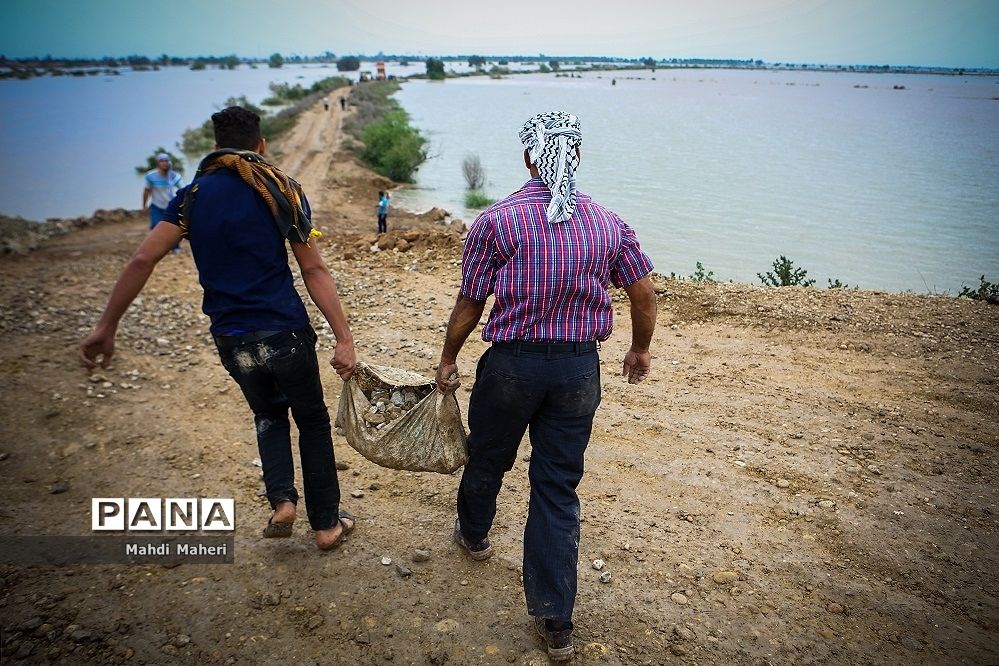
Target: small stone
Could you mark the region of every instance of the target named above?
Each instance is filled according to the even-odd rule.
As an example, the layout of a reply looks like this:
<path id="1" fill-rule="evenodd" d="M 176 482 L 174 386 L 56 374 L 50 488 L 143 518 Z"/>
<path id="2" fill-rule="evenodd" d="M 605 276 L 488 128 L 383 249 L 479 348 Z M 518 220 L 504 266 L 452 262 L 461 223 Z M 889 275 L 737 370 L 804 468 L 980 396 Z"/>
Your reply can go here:
<path id="1" fill-rule="evenodd" d="M 358 644 L 365 645 L 370 644 L 370 638 L 367 632 L 362 631 L 356 635 L 355 640 Z"/>
<path id="2" fill-rule="evenodd" d="M 412 570 L 405 566 L 401 564 L 396 564 L 396 571 L 400 577 L 406 578 L 412 575 Z"/>
<path id="3" fill-rule="evenodd" d="M 369 485 L 369 490 L 375 491 L 380 490 L 381 486 L 379 483 L 375 482 Z"/>
<path id="4" fill-rule="evenodd" d="M 687 597 L 683 593 L 676 592 L 671 595 L 671 600 L 675 603 L 679 605 L 687 605 L 689 602 Z"/>
<path id="5" fill-rule="evenodd" d="M 365 494 L 363 490 L 358 489 L 356 490 L 351 491 L 351 496 L 356 499 L 362 498 L 366 495 Z"/>
<path id="6" fill-rule="evenodd" d="M 431 559 L 431 555 L 430 551 L 418 549 L 414 551 L 412 558 L 413 562 L 417 563 L 426 562 Z"/>
<path id="7" fill-rule="evenodd" d="M 311 617 L 308 622 L 307 625 L 310 630 L 314 630 L 323 625 L 324 621 L 324 617 L 318 614 Z"/>
<path id="8" fill-rule="evenodd" d="M 827 605 L 827 611 L 832 614 L 841 614 L 844 612 L 844 608 L 840 603 L 832 602 Z"/>
<path id="9" fill-rule="evenodd" d="M 49 486 L 49 490 L 50 494 L 61 494 L 66 492 L 69 488 L 67 483 L 63 481 L 57 481 Z"/>
<path id="10" fill-rule="evenodd" d="M 831 639 L 835 638 L 835 633 L 830 629 L 826 628 L 819 632 L 822 637 L 826 639 Z"/>
<path id="11" fill-rule="evenodd" d="M 592 563 L 593 569 L 600 571 L 605 565 L 605 560 L 597 558 Z"/>
<path id="12" fill-rule="evenodd" d="M 191 638 L 187 635 L 183 634 L 179 634 L 173 638 L 173 644 L 178 647 L 182 647 L 187 645 L 191 642 Z"/>
<path id="13" fill-rule="evenodd" d="M 783 479 L 778 479 L 776 482 L 777 487 L 784 489 L 789 488 L 790 484 L 789 480 Z"/>
<path id="14" fill-rule="evenodd" d="M 712 576 L 712 580 L 717 584 L 722 585 L 734 583 L 738 580 L 738 573 L 731 571 L 719 571 Z"/>
<path id="15" fill-rule="evenodd" d="M 599 578 L 600 582 L 605 584 L 610 582 L 612 578 L 611 572 L 605 571 L 601 573 Z"/>
<path id="16" fill-rule="evenodd" d="M 381 559 L 381 564 L 385 566 L 388 566 L 392 564 L 392 560 L 390 557 L 384 556 Z"/>
<path id="17" fill-rule="evenodd" d="M 179 651 L 177 647 L 171 644 L 166 644 L 161 647 L 161 651 L 166 654 L 173 656 L 178 655 Z"/>
<path id="18" fill-rule="evenodd" d="M 261 604 L 267 606 L 276 606 L 280 604 L 280 596 L 270 593 L 264 593 L 261 597 Z"/>
<path id="19" fill-rule="evenodd" d="M 74 631 L 70 634 L 70 638 L 77 643 L 81 643 L 86 642 L 92 639 L 92 633 L 84 629 L 79 629 Z"/>
<path id="20" fill-rule="evenodd" d="M 340 471 L 344 471 L 349 469 L 350 467 L 349 463 L 342 461 L 337 461 L 336 464 L 336 469 Z"/>
<path id="21" fill-rule="evenodd" d="M 818 502 L 819 508 L 826 509 L 830 509 L 835 507 L 836 503 L 831 500 L 822 500 Z"/>
<path id="22" fill-rule="evenodd" d="M 673 627 L 673 635 L 680 640 L 691 641 L 695 640 L 696 636 L 695 632 L 688 627 L 677 625 Z"/>
<path id="23" fill-rule="evenodd" d="M 671 644 L 670 649 L 671 653 L 676 656 L 683 656 L 687 654 L 687 650 L 682 645 L 676 644 Z"/>
<path id="24" fill-rule="evenodd" d="M 0 461 L 4 461 L 8 459 L 10 454 L 7 452 L 0 452 Z"/>
<path id="25" fill-rule="evenodd" d="M 14 655 L 14 659 L 23 660 L 30 656 L 35 651 L 35 646 L 33 642 L 29 641 L 22 641 L 18 647 Z"/>
<path id="26" fill-rule="evenodd" d="M 456 631 L 460 628 L 460 623 L 453 619 L 449 618 L 445 618 L 434 625 L 435 630 L 441 633 L 452 633 Z"/>

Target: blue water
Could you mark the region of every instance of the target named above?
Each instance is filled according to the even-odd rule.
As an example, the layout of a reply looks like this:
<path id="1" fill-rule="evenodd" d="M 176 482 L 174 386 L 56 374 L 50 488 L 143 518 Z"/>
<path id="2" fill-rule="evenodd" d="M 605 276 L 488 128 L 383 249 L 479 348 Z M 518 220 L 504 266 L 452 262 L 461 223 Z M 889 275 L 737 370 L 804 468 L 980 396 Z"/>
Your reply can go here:
<path id="1" fill-rule="evenodd" d="M 141 207 L 142 180 L 134 170 L 159 145 L 181 154 L 176 145 L 185 129 L 200 125 L 230 97 L 244 95 L 257 105 L 270 94 L 268 86 L 271 82 L 299 83 L 305 86 L 338 73 L 334 66 L 286 66 L 280 69 L 241 67 L 233 71 L 213 69 L 194 71 L 179 67 L 143 72 L 123 71 L 122 76 L 72 77 L 43 77 L 24 81 L 0 80 L 0 213 L 34 219 L 88 215 L 98 208 Z M 187 176 L 193 175 L 198 157 L 187 164 Z"/>
<path id="2" fill-rule="evenodd" d="M 461 163 L 466 154 L 478 154 L 489 176 L 486 192 L 497 199 L 520 186 L 526 178 L 517 131 L 532 113 L 559 108 L 579 115 L 583 128 L 582 162 L 578 176 L 580 188 L 620 214 L 637 232 L 660 272 L 689 275 L 698 260 L 718 278 L 758 283 L 757 272 L 765 272 L 776 257 L 784 253 L 825 287 L 827 277 L 865 288 L 957 293 L 962 284 L 977 285 L 980 274 L 999 280 L 999 100 L 999 78 L 721 70 L 661 70 L 652 72 L 587 74 L 573 79 L 542 75 L 406 83 L 397 97 L 429 139 L 432 158 L 418 172 L 416 186 L 395 194 L 394 203 L 419 210 L 440 204 L 470 223 L 476 212 L 464 209 Z"/>
<path id="3" fill-rule="evenodd" d="M 718 278 L 752 282 L 780 253 L 789 256 L 824 287 L 827 277 L 868 288 L 956 293 L 962 284 L 975 285 L 980 274 L 999 281 L 999 100 L 999 78 L 711 70 L 661 70 L 651 72 L 587 74 L 578 79 L 541 75 L 408 82 L 397 96 L 429 138 L 433 158 L 418 171 L 417 186 L 397 193 L 392 202 L 421 210 L 440 204 L 470 222 L 476 213 L 464 209 L 461 161 L 469 153 L 478 154 L 488 173 L 487 193 L 497 198 L 517 188 L 526 178 L 516 131 L 535 112 L 560 107 L 581 116 L 584 138 L 579 185 L 634 226 L 660 272 L 690 274 L 698 260 Z M 142 183 L 134 168 L 159 144 L 173 149 L 183 130 L 201 124 L 228 97 L 244 94 L 257 104 L 268 95 L 269 82 L 309 83 L 337 73 L 334 66 L 192 71 L 182 68 L 85 78 L 62 77 L 0 82 L 0 213 L 38 219 L 89 214 L 97 208 L 140 207 Z M 389 75 L 423 72 L 422 62 L 403 68 L 388 62 Z M 448 63 L 448 69 L 467 71 L 467 65 Z"/>

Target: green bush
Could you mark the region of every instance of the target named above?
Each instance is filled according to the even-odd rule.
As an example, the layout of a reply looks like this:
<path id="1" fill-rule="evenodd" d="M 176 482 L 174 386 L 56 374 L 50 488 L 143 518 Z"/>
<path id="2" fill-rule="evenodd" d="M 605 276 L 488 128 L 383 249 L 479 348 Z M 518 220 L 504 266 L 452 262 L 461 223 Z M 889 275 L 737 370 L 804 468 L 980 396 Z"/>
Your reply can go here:
<path id="1" fill-rule="evenodd" d="M 828 281 L 828 289 L 845 289 L 849 288 L 849 285 L 840 281 L 839 279 L 833 279 L 829 278 Z"/>
<path id="2" fill-rule="evenodd" d="M 493 204 L 496 200 L 482 192 L 477 190 L 470 190 L 465 193 L 465 197 L 464 201 L 466 208 L 473 209 L 483 209 Z"/>
<path id="3" fill-rule="evenodd" d="M 443 80 L 446 78 L 444 62 L 438 59 L 428 58 L 426 61 L 426 67 L 427 75 L 430 80 Z"/>
<path id="4" fill-rule="evenodd" d="M 274 53 L 269 57 L 268 62 L 268 66 L 271 68 L 281 68 L 284 63 L 284 59 L 280 53 Z"/>
<path id="5" fill-rule="evenodd" d="M 361 64 L 360 59 L 354 56 L 344 56 L 339 59 L 336 64 L 338 71 L 355 71 L 359 70 Z"/>
<path id="6" fill-rule="evenodd" d="M 412 175 L 427 156 L 424 148 L 426 141 L 417 130 L 409 125 L 406 113 L 401 110 L 391 110 L 380 119 L 366 126 L 359 135 L 365 146 L 360 153 L 361 158 L 371 165 L 375 171 L 395 181 L 406 182 L 412 180 Z"/>
<path id="7" fill-rule="evenodd" d="M 156 156 L 161 153 L 165 153 L 169 156 L 171 163 L 171 169 L 181 174 L 184 172 L 184 163 L 183 159 L 177 156 L 170 151 L 160 146 L 155 149 L 146 159 L 146 163 L 135 167 L 136 173 L 142 175 L 158 167 Z"/>
<path id="8" fill-rule="evenodd" d="M 690 280 L 697 282 L 715 282 L 713 271 L 706 271 L 700 261 L 695 262 L 695 272 L 689 276 Z"/>
<path id="9" fill-rule="evenodd" d="M 777 259 L 773 261 L 773 272 L 768 271 L 766 274 L 759 273 L 757 274 L 763 284 L 767 286 L 781 287 L 784 286 L 811 286 L 816 281 L 807 279 L 807 272 L 805 269 L 795 268 L 792 261 L 782 255 Z"/>
<path id="10" fill-rule="evenodd" d="M 962 289 L 958 297 L 965 297 L 977 300 L 981 300 L 996 304 L 999 304 L 999 283 L 993 283 L 985 279 L 984 274 L 980 278 L 980 284 L 977 289 L 973 289 L 962 284 Z"/>
<path id="11" fill-rule="evenodd" d="M 359 157 L 379 173 L 397 181 L 407 182 L 411 180 L 413 173 L 427 157 L 425 147 L 426 141 L 417 130 L 409 125 L 408 116 L 391 96 L 400 89 L 396 81 L 375 81 L 356 86 L 352 89 L 350 101 L 355 111 L 345 124 L 345 130 L 364 144 L 358 151 Z"/>

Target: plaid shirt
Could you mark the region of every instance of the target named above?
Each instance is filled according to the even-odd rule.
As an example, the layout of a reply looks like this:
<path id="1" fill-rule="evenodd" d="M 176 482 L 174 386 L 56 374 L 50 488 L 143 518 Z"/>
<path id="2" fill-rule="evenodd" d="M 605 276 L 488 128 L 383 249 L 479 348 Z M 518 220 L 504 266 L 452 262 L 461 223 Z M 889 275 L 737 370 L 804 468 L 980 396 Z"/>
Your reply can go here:
<path id="1" fill-rule="evenodd" d="M 613 313 L 607 284 L 625 287 L 645 277 L 653 268 L 651 260 L 641 249 L 634 231 L 617 216 L 579 191 L 572 219 L 550 225 L 544 212 L 552 195 L 540 179 L 531 179 L 519 190 L 483 212 L 469 230 L 463 254 L 461 295 L 482 302 L 491 294 L 495 294 L 495 303 L 483 332 L 483 339 L 489 341 L 556 341 L 579 342 L 608 339 L 612 329 Z"/>

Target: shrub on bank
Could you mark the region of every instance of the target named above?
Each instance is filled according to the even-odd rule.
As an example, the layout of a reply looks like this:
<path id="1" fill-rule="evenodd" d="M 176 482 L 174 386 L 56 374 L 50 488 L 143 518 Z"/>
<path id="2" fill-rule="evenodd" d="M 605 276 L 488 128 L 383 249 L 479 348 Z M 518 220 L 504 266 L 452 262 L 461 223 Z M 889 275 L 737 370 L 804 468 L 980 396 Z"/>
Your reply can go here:
<path id="1" fill-rule="evenodd" d="M 414 172 L 427 158 L 425 147 L 426 141 L 418 131 L 409 125 L 408 116 L 391 96 L 399 89 L 399 84 L 393 81 L 366 82 L 353 88 L 350 100 L 354 112 L 345 124 L 345 130 L 364 145 L 358 151 L 359 157 L 378 173 L 398 182 L 410 182 Z"/>
<path id="2" fill-rule="evenodd" d="M 993 283 L 985 279 L 984 274 L 980 278 L 980 285 L 976 290 L 963 285 L 958 297 L 965 297 L 976 300 L 981 300 L 995 304 L 999 304 L 999 283 Z"/>
<path id="3" fill-rule="evenodd" d="M 409 126 L 407 115 L 401 110 L 394 110 L 385 114 L 381 119 L 371 123 L 362 130 L 360 137 L 364 144 L 360 157 L 367 162 L 379 173 L 395 181 L 403 182 L 410 181 L 413 173 L 426 158 L 425 140 L 416 129 Z"/>
<path id="4" fill-rule="evenodd" d="M 765 286 L 772 286 L 776 287 L 789 286 L 810 286 L 815 283 L 815 279 L 807 279 L 807 270 L 800 268 L 795 268 L 793 262 L 782 255 L 777 259 L 773 261 L 773 272 L 769 271 L 765 274 L 761 273 L 756 274 Z"/>
<path id="5" fill-rule="evenodd" d="M 470 190 L 465 193 L 465 198 L 464 200 L 466 208 L 473 209 L 483 209 L 493 204 L 496 200 L 482 192 L 477 190 Z"/>

